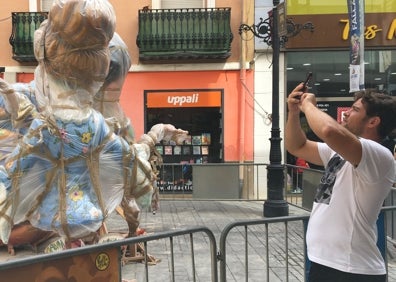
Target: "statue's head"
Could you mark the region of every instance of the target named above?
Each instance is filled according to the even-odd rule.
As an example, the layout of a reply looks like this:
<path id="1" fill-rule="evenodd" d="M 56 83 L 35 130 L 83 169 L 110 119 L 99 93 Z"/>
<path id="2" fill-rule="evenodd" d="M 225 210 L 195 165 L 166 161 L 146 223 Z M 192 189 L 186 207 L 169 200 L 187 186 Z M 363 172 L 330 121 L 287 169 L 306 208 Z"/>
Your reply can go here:
<path id="1" fill-rule="evenodd" d="M 50 76 L 54 79 L 62 81 L 71 89 L 76 89 L 81 88 L 90 92 L 94 90 L 98 83 L 102 84 L 107 76 L 110 60 L 109 50 L 108 45 L 114 33 L 116 17 L 112 5 L 106 0 L 55 0 L 48 17 L 42 24 L 35 34 L 35 55 L 40 67 L 45 74 Z"/>
<path id="2" fill-rule="evenodd" d="M 110 58 L 110 64 L 108 73 L 103 84 L 101 88 L 95 96 L 98 101 L 104 101 L 109 99 L 114 101 L 118 99 L 121 94 L 122 87 L 129 70 L 131 66 L 131 59 L 126 45 L 120 36 L 116 33 L 115 33 L 109 44 Z"/>
<path id="3" fill-rule="evenodd" d="M 131 59 L 126 45 L 120 36 L 116 33 L 115 33 L 109 44 L 110 54 L 110 64 L 109 71 L 106 78 L 103 86 L 104 88 L 109 84 L 116 81 L 124 80 L 131 66 Z"/>

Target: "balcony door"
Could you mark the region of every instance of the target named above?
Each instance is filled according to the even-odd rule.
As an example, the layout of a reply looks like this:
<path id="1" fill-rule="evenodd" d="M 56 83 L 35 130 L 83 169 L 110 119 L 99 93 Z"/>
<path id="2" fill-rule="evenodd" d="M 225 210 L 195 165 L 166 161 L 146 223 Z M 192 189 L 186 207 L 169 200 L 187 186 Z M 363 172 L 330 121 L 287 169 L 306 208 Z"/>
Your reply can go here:
<path id="1" fill-rule="evenodd" d="M 49 12 L 53 4 L 54 0 L 41 0 L 40 3 L 40 11 L 45 12 Z"/>
<path id="2" fill-rule="evenodd" d="M 161 0 L 161 9 L 165 9 L 186 8 L 205 8 L 205 3 L 203 3 L 207 1 L 201 0 Z"/>
<path id="3" fill-rule="evenodd" d="M 172 9 L 191 8 L 214 8 L 215 6 L 215 0 L 153 0 L 152 3 L 152 9 Z"/>

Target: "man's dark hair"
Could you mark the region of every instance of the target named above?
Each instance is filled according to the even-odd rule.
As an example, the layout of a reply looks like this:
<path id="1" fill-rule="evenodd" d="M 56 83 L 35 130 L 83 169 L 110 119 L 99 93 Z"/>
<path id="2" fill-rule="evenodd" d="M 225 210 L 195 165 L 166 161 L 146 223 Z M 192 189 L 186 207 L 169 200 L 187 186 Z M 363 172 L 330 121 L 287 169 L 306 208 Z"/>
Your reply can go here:
<path id="1" fill-rule="evenodd" d="M 396 133 L 396 101 L 395 97 L 382 93 L 377 92 L 373 89 L 367 89 L 355 93 L 355 101 L 361 98 L 366 111 L 367 116 L 371 117 L 378 116 L 381 121 L 378 130 L 378 134 L 383 138 L 390 137 L 395 138 L 394 134 Z"/>

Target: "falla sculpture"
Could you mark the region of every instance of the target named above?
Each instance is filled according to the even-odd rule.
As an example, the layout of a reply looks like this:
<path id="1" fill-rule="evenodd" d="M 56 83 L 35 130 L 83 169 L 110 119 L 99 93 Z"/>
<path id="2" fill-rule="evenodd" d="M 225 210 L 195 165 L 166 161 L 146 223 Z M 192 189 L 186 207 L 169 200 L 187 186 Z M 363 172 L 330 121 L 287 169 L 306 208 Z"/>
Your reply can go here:
<path id="1" fill-rule="evenodd" d="M 66 248 L 71 248 L 86 238 L 99 233 L 107 216 L 117 208 L 121 209 L 129 228 L 128 236 L 135 236 L 139 223 L 139 207 L 151 205 L 153 193 L 153 184 L 156 178 L 155 166 L 160 157 L 155 152 L 155 144 L 163 140 L 172 140 L 179 144 L 187 137 L 188 132 L 168 124 L 156 124 L 136 141 L 130 122 L 123 112 L 118 101 L 124 80 L 131 63 L 125 44 L 115 31 L 116 18 L 112 5 L 106 0 L 55 0 L 48 17 L 34 34 L 34 51 L 38 62 L 33 83 L 11 85 L 0 79 L 1 111 L 0 148 L 2 152 L 0 160 L 0 241 L 8 245 L 9 253 L 14 253 L 14 246 L 28 244 L 35 246 L 55 237 L 64 239 Z"/>

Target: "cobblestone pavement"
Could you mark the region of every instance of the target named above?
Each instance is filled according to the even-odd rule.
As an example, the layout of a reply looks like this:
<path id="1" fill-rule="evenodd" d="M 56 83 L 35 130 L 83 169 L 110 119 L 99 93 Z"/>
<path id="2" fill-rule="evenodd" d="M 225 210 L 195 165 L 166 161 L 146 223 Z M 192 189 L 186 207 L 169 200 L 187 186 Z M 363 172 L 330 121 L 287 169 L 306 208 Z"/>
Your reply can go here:
<path id="1" fill-rule="evenodd" d="M 301 222 L 292 222 L 287 225 L 288 240 L 287 246 L 288 252 L 287 261 L 285 257 L 285 224 L 280 223 L 272 224 L 267 227 L 261 225 L 235 228 L 227 237 L 227 268 L 226 273 L 227 281 L 246 281 L 246 272 L 250 281 L 304 281 L 304 250 L 303 227 Z M 185 199 L 183 200 L 164 200 L 160 202 L 160 210 L 154 215 L 148 211 L 142 211 L 140 228 L 145 229 L 146 233 L 151 234 L 196 226 L 205 226 L 212 231 L 216 239 L 218 249 L 221 232 L 230 223 L 241 220 L 263 219 L 263 201 L 204 201 Z M 206 282 L 211 281 L 211 272 L 209 238 L 204 234 L 194 234 L 193 243 L 194 257 L 191 256 L 190 238 L 186 235 L 179 237 L 175 237 L 172 241 L 164 239 L 148 242 L 148 253 L 156 260 L 160 260 L 146 268 L 144 264 L 139 262 L 130 262 L 121 267 L 122 277 L 125 281 L 146 281 L 146 270 L 148 274 L 148 281 L 178 281 L 182 282 L 193 281 L 199 281 Z M 107 221 L 108 230 L 112 233 L 126 233 L 127 226 L 124 220 L 117 214 L 112 214 Z M 396 250 L 394 244 L 388 244 L 389 276 L 389 281 L 396 281 Z M 0 250 L 0 270 L 2 261 L 35 255 L 30 249 L 17 250 L 17 256 L 11 257 L 7 254 L 7 250 L 3 246 Z M 289 204 L 289 215 L 307 215 L 306 211 Z M 245 231 L 248 235 L 247 251 L 249 263 L 247 269 L 245 262 Z M 267 258 L 266 245 L 267 233 L 269 250 Z M 174 253 L 172 258 L 169 245 L 173 245 Z M 193 276 L 192 258 L 194 260 L 195 280 Z M 174 269 L 174 276 L 172 279 L 172 269 Z M 269 268 L 265 267 L 269 260 Z"/>

